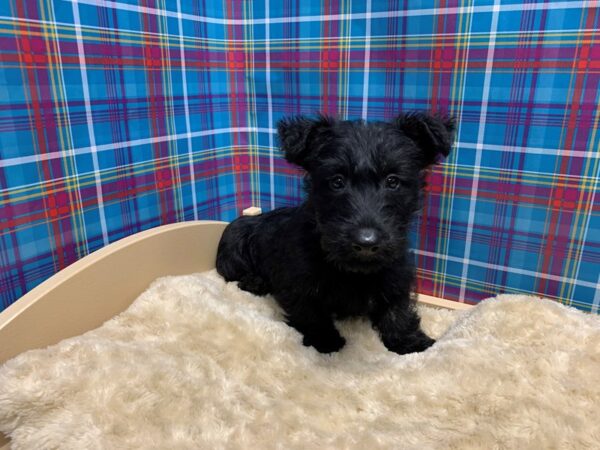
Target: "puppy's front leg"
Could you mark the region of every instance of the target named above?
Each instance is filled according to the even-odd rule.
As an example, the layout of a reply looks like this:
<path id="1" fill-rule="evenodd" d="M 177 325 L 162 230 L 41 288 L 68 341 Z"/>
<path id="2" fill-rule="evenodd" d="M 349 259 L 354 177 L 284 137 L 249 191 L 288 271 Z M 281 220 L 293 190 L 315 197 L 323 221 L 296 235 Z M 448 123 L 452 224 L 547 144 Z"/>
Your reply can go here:
<path id="1" fill-rule="evenodd" d="M 306 346 L 312 346 L 321 353 L 329 353 L 339 351 L 345 344 L 345 340 L 336 329 L 331 315 L 319 312 L 306 305 L 307 302 L 303 302 L 304 306 L 300 309 L 295 308 L 294 312 L 288 315 L 288 324 L 300 332 L 303 336 L 303 344 Z"/>
<path id="2" fill-rule="evenodd" d="M 371 319 L 373 326 L 379 333 L 382 341 L 388 350 L 395 352 L 399 354 L 404 354 L 423 351 L 434 344 L 435 340 L 427 336 L 420 328 L 420 319 L 415 309 L 411 305 L 392 304 L 371 314 Z"/>

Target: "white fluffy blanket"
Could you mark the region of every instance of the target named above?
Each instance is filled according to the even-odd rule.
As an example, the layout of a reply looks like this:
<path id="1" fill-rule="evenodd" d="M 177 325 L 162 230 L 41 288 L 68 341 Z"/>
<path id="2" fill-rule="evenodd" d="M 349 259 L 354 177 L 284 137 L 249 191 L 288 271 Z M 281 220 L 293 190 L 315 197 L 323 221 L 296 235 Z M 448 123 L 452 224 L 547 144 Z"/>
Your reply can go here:
<path id="1" fill-rule="evenodd" d="M 600 448 L 600 319 L 549 301 L 522 296 L 505 296 L 487 301 L 464 313 L 422 307 L 423 327 L 439 341 L 425 353 L 400 356 L 386 351 L 365 320 L 346 321 L 338 324 L 348 343 L 341 352 L 328 356 L 302 346 L 300 335 L 283 323 L 275 302 L 239 291 L 234 284 L 226 284 L 213 272 L 159 279 L 124 312 L 97 329 L 44 350 L 29 351 L 5 364 L 0 370 L 0 430 L 11 436 L 14 449 L 60 449 L 322 448 L 480 449 L 505 448 Z"/>

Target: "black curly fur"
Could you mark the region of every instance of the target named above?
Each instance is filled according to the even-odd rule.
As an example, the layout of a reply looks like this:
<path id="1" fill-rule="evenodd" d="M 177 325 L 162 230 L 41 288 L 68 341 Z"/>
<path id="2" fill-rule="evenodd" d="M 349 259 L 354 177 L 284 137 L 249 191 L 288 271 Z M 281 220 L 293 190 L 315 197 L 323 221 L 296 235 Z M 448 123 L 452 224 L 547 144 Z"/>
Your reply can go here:
<path id="1" fill-rule="evenodd" d="M 307 170 L 306 184 L 307 198 L 299 207 L 277 209 L 259 216 L 238 218 L 226 228 L 218 248 L 217 271 L 228 281 L 239 281 L 239 287 L 258 295 L 272 294 L 284 310 L 288 324 L 303 334 L 305 344 L 325 353 L 336 351 L 343 347 L 345 340 L 336 329 L 333 320 L 353 316 L 368 316 L 387 349 L 400 354 L 423 351 L 435 342 L 421 331 L 411 292 L 414 270 L 408 247 L 407 232 L 413 215 L 419 208 L 424 169 L 450 153 L 455 123 L 450 119 L 416 112 L 401 115 L 392 122 L 339 121 L 322 115 L 316 118 L 298 117 L 281 120 L 277 126 L 285 159 Z M 376 245 L 356 246 L 358 233 L 366 228 L 376 235 Z"/>

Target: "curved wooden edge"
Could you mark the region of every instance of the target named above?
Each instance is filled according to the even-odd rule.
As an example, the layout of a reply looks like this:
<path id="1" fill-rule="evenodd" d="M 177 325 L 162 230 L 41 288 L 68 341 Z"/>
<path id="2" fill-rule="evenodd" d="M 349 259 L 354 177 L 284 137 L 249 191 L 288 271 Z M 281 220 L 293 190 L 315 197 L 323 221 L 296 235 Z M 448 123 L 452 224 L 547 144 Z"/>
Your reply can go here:
<path id="1" fill-rule="evenodd" d="M 5 310 L 0 313 L 0 364 L 24 351 L 54 344 L 65 338 L 78 335 L 97 327 L 115 315 L 125 310 L 138 295 L 156 278 L 166 275 L 177 275 L 208 270 L 214 267 L 218 242 L 227 223 L 212 221 L 194 221 L 166 225 L 144 231 L 117 241 L 84 257 L 37 286 Z"/>
<path id="2" fill-rule="evenodd" d="M 455 310 L 464 310 L 469 309 L 475 306 L 475 305 L 465 303 L 461 302 L 448 300 L 423 294 L 418 294 L 417 301 L 426 305 L 441 308 Z"/>

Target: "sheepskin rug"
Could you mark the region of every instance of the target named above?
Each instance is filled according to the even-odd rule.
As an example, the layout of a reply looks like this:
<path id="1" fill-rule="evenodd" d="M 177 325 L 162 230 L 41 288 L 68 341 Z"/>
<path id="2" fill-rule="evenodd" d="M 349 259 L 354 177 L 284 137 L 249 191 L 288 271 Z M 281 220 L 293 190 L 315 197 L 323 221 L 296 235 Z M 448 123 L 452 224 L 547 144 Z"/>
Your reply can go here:
<path id="1" fill-rule="evenodd" d="M 337 354 L 323 355 L 301 345 L 301 336 L 282 322 L 281 313 L 272 299 L 252 296 L 225 282 L 214 272 L 157 279 L 127 310 L 95 330 L 43 350 L 30 351 L 6 363 L 0 370 L 0 429 L 11 437 L 14 449 L 95 449 L 298 448 L 493 449 L 600 448 L 600 318 L 543 299 L 507 295 L 485 301 L 471 310 L 460 312 L 421 307 L 424 329 L 440 340 L 424 353 L 401 356 L 386 351 L 366 320 L 343 321 L 338 325 L 348 344 Z"/>

